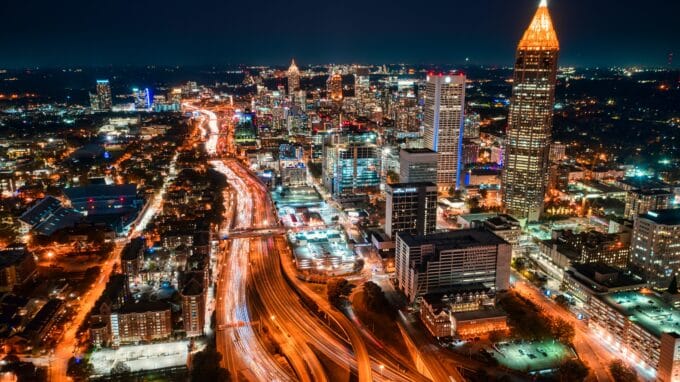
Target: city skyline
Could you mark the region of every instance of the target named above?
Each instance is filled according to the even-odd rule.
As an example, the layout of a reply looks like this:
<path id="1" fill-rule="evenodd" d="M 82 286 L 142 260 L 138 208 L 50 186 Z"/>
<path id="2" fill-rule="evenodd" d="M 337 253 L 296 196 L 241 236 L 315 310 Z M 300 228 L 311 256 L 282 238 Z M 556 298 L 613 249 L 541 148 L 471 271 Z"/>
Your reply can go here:
<path id="1" fill-rule="evenodd" d="M 275 3 L 263 2 L 256 9 L 250 4 L 212 4 L 216 8 L 208 14 L 187 14 L 178 2 L 149 2 L 130 8 L 124 2 L 93 8 L 85 2 L 76 1 L 54 8 L 48 2 L 8 3 L 3 23 L 7 29 L 15 31 L 0 37 L 5 53 L 0 61 L 0 67 L 13 68 L 40 66 L 177 65 L 269 64 L 284 65 L 293 57 L 302 65 L 330 62 L 346 63 L 354 62 L 369 63 L 402 62 L 409 63 L 511 65 L 512 47 L 532 15 L 526 10 L 534 8 L 539 1 L 502 2 L 493 0 L 477 4 L 435 3 L 422 11 L 414 10 L 405 2 L 366 4 L 347 4 L 333 9 L 302 0 L 283 9 Z M 607 0 L 594 3 L 582 0 L 568 2 L 555 0 L 549 3 L 557 29 L 566 31 L 561 36 L 564 53 L 561 64 L 575 66 L 620 65 L 668 66 L 668 53 L 680 51 L 680 44 L 675 37 L 672 15 L 680 13 L 680 5 L 653 1 L 640 11 L 637 2 Z M 278 17 L 285 11 L 290 20 L 284 23 Z M 664 7 L 665 12 L 655 12 L 655 3 Z M 206 18 L 205 22 L 192 22 L 197 17 Z M 326 20 L 332 10 L 336 16 Z M 253 9 L 264 10 L 256 14 Z"/>
<path id="2" fill-rule="evenodd" d="M 231 3 L 165 0 L 50 3 L 37 0 L 11 5 L 4 26 L 13 36 L 0 35 L 5 62 L 75 63 L 70 67 L 3 68 L 0 60 L 0 379 L 39 382 L 163 380 L 168 382 L 237 381 L 364 382 L 515 381 L 680 382 L 680 71 L 671 67 L 680 5 L 662 7 L 653 0 L 641 6 L 628 0 L 536 0 L 409 3 L 405 1 L 318 3 L 308 1 Z M 656 67 L 614 66 L 629 60 L 653 63 Z M 595 63 L 602 58 L 606 67 L 576 67 L 575 61 Z M 508 62 L 501 67 L 480 65 L 487 61 Z"/>

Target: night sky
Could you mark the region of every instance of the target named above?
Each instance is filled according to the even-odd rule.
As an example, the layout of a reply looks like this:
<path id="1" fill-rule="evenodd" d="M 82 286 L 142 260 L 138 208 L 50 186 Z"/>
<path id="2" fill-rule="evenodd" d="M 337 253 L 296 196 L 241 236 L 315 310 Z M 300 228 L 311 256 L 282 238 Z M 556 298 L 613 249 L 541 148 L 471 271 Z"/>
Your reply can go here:
<path id="1" fill-rule="evenodd" d="M 424 1 L 402 0 L 338 0 L 334 1 L 282 0 L 274 1 L 234 0 L 5 0 L 0 13 L 0 67 L 61 66 L 146 65 L 263 64 L 286 65 L 293 55 L 301 65 L 334 62 L 459 64 L 469 57 L 471 64 L 508 65 L 512 63 L 516 44 L 535 11 L 539 0 L 436 0 Z M 680 0 L 551 0 L 550 8 L 561 45 L 561 64 L 583 66 L 606 65 L 666 65 L 668 52 L 676 52 L 675 68 L 680 66 Z"/>

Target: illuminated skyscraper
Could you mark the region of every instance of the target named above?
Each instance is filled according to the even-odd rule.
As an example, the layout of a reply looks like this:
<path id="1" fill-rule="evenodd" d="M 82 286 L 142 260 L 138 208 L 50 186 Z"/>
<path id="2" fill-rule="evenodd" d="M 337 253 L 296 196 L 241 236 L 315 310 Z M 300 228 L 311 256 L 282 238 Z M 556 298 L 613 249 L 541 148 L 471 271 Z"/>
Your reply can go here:
<path id="1" fill-rule="evenodd" d="M 135 102 L 135 108 L 138 110 L 145 110 L 150 108 L 151 104 L 150 93 L 148 88 L 141 89 L 137 88 L 132 89 Z"/>
<path id="2" fill-rule="evenodd" d="M 294 59 L 293 59 L 287 73 L 288 90 L 288 94 L 292 94 L 296 91 L 300 90 L 300 73 Z"/>
<path id="3" fill-rule="evenodd" d="M 460 187 L 460 172 L 461 146 L 463 137 L 464 123 L 465 88 L 466 77 L 462 74 L 454 75 L 428 75 L 425 89 L 424 126 L 424 147 L 437 152 L 437 185 L 440 190 L 448 190 L 451 186 Z"/>
<path id="4" fill-rule="evenodd" d="M 111 110 L 112 106 L 112 98 L 110 85 L 108 80 L 96 80 L 96 93 L 94 94 L 90 93 L 91 108 L 96 111 L 100 111 Z"/>
<path id="5" fill-rule="evenodd" d="M 547 0 L 542 0 L 532 21 L 518 45 L 515 64 L 512 101 L 510 108 L 506 143 L 505 164 L 502 179 L 504 207 L 508 213 L 518 218 L 524 218 L 530 221 L 538 221 L 543 209 L 547 179 L 555 90 L 559 44 L 547 6 Z"/>
<path id="6" fill-rule="evenodd" d="M 330 75 L 327 81 L 327 89 L 328 95 L 330 99 L 337 102 L 342 101 L 343 97 L 342 86 L 342 75 L 338 72 L 332 70 Z"/>

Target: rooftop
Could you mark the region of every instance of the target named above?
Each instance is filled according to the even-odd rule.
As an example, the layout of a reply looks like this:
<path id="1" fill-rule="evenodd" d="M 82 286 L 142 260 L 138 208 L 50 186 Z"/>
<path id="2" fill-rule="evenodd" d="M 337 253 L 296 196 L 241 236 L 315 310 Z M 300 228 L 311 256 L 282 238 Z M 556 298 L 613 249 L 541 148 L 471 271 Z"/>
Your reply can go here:
<path id="1" fill-rule="evenodd" d="M 0 269 L 1 269 L 21 263 L 25 257 L 29 255 L 28 251 L 24 249 L 5 249 L 0 251 Z"/>
<path id="2" fill-rule="evenodd" d="M 680 225 L 680 207 L 675 209 L 657 210 L 649 211 L 645 214 L 640 215 L 640 217 L 654 222 L 658 224 L 667 225 Z"/>
<path id="3" fill-rule="evenodd" d="M 135 313 L 156 312 L 161 311 L 170 310 L 170 305 L 164 302 L 160 301 L 147 301 L 143 302 L 136 302 L 138 303 L 131 302 L 125 304 L 117 311 L 122 314 L 129 313 Z"/>
<path id="4" fill-rule="evenodd" d="M 387 184 L 387 188 L 388 187 L 392 189 L 415 188 L 420 187 L 436 187 L 436 184 L 435 184 L 431 182 L 415 182 L 411 183 L 397 183 Z"/>
<path id="5" fill-rule="evenodd" d="M 458 249 L 480 246 L 508 244 L 505 240 L 496 235 L 490 231 L 485 229 L 464 229 L 426 235 L 415 235 L 408 233 L 399 233 L 398 236 L 409 246 L 417 246 L 427 244 L 434 244 L 437 250 Z"/>
<path id="6" fill-rule="evenodd" d="M 92 197 L 108 197 L 131 196 L 136 196 L 137 190 L 136 184 L 124 184 L 122 185 L 90 185 L 86 186 L 65 188 L 63 191 L 66 196 L 71 200 Z"/>
<path id="7" fill-rule="evenodd" d="M 145 240 L 142 238 L 135 238 L 128 243 L 124 248 L 121 255 L 121 260 L 136 260 L 139 256 L 140 252 L 144 249 Z"/>
<path id="8" fill-rule="evenodd" d="M 541 49 L 550 50 L 559 50 L 559 43 L 556 32 L 555 32 L 550 14 L 548 9 L 546 0 L 542 0 L 529 26 L 526 30 L 519 44 L 518 49 L 535 50 Z"/>
<path id="9" fill-rule="evenodd" d="M 646 294 L 636 291 L 629 291 L 625 292 L 617 292 L 605 295 L 602 297 L 604 301 L 625 316 L 632 322 L 641 327 L 654 336 L 660 337 L 662 333 L 680 332 L 680 312 L 664 302 L 656 295 L 651 293 Z"/>
<path id="10" fill-rule="evenodd" d="M 400 150 L 406 153 L 413 154 L 436 154 L 436 152 L 430 149 L 426 148 L 407 148 Z"/>

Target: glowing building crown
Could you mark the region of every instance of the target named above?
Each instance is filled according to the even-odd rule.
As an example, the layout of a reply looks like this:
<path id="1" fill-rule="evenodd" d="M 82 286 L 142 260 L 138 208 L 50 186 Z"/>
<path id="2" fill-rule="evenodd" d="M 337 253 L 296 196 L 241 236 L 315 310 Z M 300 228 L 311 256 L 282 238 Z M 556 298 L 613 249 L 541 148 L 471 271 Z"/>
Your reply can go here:
<path id="1" fill-rule="evenodd" d="M 518 46 L 518 49 L 531 50 L 559 50 L 559 42 L 555 31 L 553 25 L 547 5 L 547 0 L 541 0 L 539 7 L 531 23 L 525 32 Z"/>
<path id="2" fill-rule="evenodd" d="M 299 72 L 299 70 L 296 64 L 294 59 L 293 58 L 290 66 L 288 70 L 288 72 Z"/>

